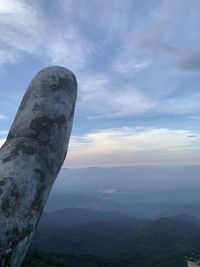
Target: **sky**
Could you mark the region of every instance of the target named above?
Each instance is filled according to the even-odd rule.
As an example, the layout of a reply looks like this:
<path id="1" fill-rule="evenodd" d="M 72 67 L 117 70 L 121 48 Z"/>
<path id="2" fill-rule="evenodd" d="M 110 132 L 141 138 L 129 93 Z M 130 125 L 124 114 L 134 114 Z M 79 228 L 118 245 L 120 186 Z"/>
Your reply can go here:
<path id="1" fill-rule="evenodd" d="M 4 142 L 18 107 L 26 89 L 31 80 L 40 69 L 50 65 L 60 65 L 68 68 L 75 73 L 78 83 L 78 96 L 72 134 L 67 158 L 63 167 L 115 166 L 138 165 L 156 165 L 175 164 L 187 165 L 200 163 L 200 0 L 59 0 L 55 1 L 43 0 L 1 0 L 0 5 L 0 146 Z"/>

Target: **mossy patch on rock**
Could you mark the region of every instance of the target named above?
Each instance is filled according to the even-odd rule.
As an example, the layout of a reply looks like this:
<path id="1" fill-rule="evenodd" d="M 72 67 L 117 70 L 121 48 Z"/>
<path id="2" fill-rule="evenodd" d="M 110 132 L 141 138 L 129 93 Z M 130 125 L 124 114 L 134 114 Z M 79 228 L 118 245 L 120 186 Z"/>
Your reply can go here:
<path id="1" fill-rule="evenodd" d="M 1 208 L 4 214 L 8 217 L 15 214 L 17 206 L 20 204 L 21 196 L 21 194 L 15 183 L 12 182 L 9 186 L 9 191 L 5 192 L 5 193 L 2 199 L 1 204 Z"/>
<path id="2" fill-rule="evenodd" d="M 35 152 L 35 151 L 34 147 L 29 145 L 23 144 L 17 144 L 13 149 L 8 156 L 3 159 L 3 163 L 7 163 L 6 162 L 14 159 L 18 156 L 19 156 L 20 153 L 25 154 L 29 156 L 33 155 Z"/>
<path id="3" fill-rule="evenodd" d="M 61 128 L 62 125 L 66 123 L 66 117 L 63 115 L 53 118 L 48 117 L 50 116 L 41 116 L 36 118 L 31 121 L 30 125 L 30 129 L 34 130 L 33 131 L 33 132 L 30 137 L 37 138 L 43 133 L 49 134 L 51 130 L 54 126 L 58 126 L 58 128 Z"/>
<path id="4" fill-rule="evenodd" d="M 66 90 L 66 89 L 68 86 L 68 80 L 66 78 L 62 78 L 60 77 L 56 83 L 54 83 L 48 87 L 52 90 L 50 91 L 54 92 L 60 90 Z"/>

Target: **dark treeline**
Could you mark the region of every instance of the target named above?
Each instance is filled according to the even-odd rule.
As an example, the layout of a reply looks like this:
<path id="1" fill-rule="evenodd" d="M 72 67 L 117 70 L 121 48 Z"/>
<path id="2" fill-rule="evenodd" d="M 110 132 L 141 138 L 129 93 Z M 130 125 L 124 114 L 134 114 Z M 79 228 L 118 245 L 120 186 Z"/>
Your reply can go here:
<path id="1" fill-rule="evenodd" d="M 121 218 L 111 213 L 109 219 L 109 213 L 95 213 L 92 219 L 91 211 L 83 210 L 82 211 L 74 209 L 74 215 L 70 208 L 70 213 L 73 218 L 73 225 L 67 224 L 64 226 L 62 218 L 64 218 L 69 211 L 60 211 L 60 220 L 58 220 L 59 212 L 55 214 L 57 217 L 54 224 L 51 217 L 51 224 L 44 220 L 38 229 L 30 250 L 24 262 L 23 267 L 48 267 L 119 267 L 143 267 L 141 266 L 150 267 L 154 266 L 161 267 L 185 267 L 187 264 L 187 257 L 200 254 L 200 221 L 193 217 L 181 215 L 172 217 L 159 219 L 154 221 L 148 220 L 139 220 L 121 216 Z M 79 224 L 76 226 L 75 214 L 79 214 L 78 218 Z M 90 215 L 91 223 L 86 223 L 85 218 Z M 111 221 L 112 217 L 116 219 Z M 83 223 L 81 224 L 83 218 Z"/>

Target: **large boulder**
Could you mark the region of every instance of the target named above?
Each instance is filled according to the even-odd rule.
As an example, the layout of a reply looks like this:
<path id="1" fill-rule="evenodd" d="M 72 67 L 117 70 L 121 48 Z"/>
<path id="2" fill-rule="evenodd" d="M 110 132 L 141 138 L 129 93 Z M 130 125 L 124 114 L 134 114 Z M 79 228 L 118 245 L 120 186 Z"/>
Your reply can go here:
<path id="1" fill-rule="evenodd" d="M 62 67 L 49 67 L 40 71 L 32 81 L 29 86 L 25 94 L 5 143 L 0 150 L 0 267 L 16 267 L 20 266 L 26 253 L 51 189 L 66 156 L 72 125 L 77 93 L 77 83 L 74 74 L 70 71 Z"/>

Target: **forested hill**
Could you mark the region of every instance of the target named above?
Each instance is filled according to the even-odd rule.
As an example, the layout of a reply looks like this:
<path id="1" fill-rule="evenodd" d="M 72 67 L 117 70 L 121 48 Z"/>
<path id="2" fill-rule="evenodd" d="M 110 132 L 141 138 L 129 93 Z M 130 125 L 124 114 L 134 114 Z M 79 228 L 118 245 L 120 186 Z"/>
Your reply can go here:
<path id="1" fill-rule="evenodd" d="M 51 220 L 51 224 L 48 225 L 48 216 L 53 216 L 53 214 L 46 214 L 46 218 L 41 224 L 32 243 L 32 248 L 29 253 L 29 257 L 26 258 L 26 267 L 33 266 L 51 266 L 84 267 L 88 266 L 95 267 L 99 266 L 114 267 L 140 266 L 177 267 L 186 266 L 186 257 L 196 254 L 200 254 L 200 221 L 194 217 L 179 215 L 167 218 L 162 218 L 154 221 L 148 220 L 140 220 L 127 217 L 120 214 L 99 213 L 86 210 L 67 209 L 54 213 L 56 220 Z M 71 224 L 66 221 L 69 213 L 73 214 Z M 88 223 L 84 218 L 89 213 L 90 222 Z M 40 252 L 34 251 L 38 248 Z M 67 222 L 65 227 L 64 222 Z"/>

